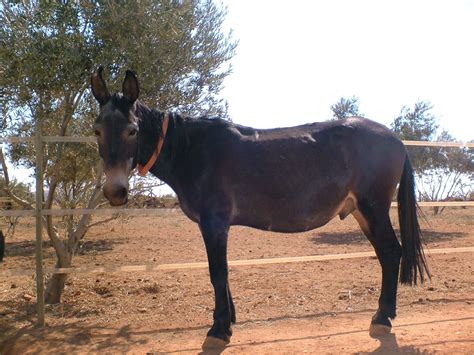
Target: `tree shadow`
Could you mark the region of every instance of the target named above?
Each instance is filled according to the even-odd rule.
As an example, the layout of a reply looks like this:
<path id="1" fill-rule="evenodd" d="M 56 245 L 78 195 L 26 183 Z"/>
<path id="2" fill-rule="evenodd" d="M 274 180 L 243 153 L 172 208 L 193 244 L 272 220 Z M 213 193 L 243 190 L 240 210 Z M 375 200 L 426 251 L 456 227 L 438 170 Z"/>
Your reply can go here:
<path id="1" fill-rule="evenodd" d="M 107 238 L 105 239 L 90 241 L 82 241 L 79 246 L 78 253 L 80 255 L 85 255 L 93 253 L 102 252 L 113 250 L 114 245 L 123 243 L 123 240 Z M 5 257 L 31 257 L 35 255 L 36 243 L 33 241 L 14 241 L 5 243 Z M 45 240 L 43 243 L 43 252 L 45 257 L 52 256 L 54 255 L 51 241 Z"/>
<path id="2" fill-rule="evenodd" d="M 81 350 L 81 347 L 93 343 L 94 352 L 121 353 L 125 353 L 132 350 L 136 346 L 145 344 L 149 341 L 145 338 L 137 336 L 131 331 L 129 325 L 117 328 L 113 327 L 87 324 L 86 322 L 77 321 L 76 322 L 58 325 L 50 325 L 43 327 L 39 327 L 32 325 L 25 326 L 0 344 L 0 349 L 2 349 L 2 354 L 18 354 L 26 352 L 27 350 L 36 353 L 74 353 Z"/>
<path id="3" fill-rule="evenodd" d="M 113 239 L 107 238 L 109 239 L 104 239 L 92 241 L 82 241 L 79 247 L 78 254 L 82 255 L 86 255 L 92 253 L 99 252 L 103 252 L 113 250 L 113 246 L 117 244 L 123 244 L 123 241 L 119 241 L 118 239 Z"/>
<path id="4" fill-rule="evenodd" d="M 36 320 L 33 304 L 28 304 L 32 309 L 29 317 L 17 314 L 14 321 L 0 318 L 0 337 L 4 336 L 4 340 L 0 342 L 0 348 L 3 354 L 14 354 L 23 353 L 27 351 L 37 353 L 67 353 L 84 352 L 84 346 L 88 347 L 89 351 L 113 353 L 124 353 L 135 350 L 134 347 L 145 344 L 165 333 L 180 334 L 185 335 L 191 331 L 199 330 L 203 332 L 203 338 L 208 325 L 200 325 L 171 328 L 134 329 L 133 325 L 109 326 L 89 323 L 85 321 L 67 321 L 67 317 L 59 324 L 50 324 L 42 328 L 38 328 L 33 324 Z M 434 324 L 474 319 L 471 317 L 457 317 L 459 318 L 416 322 L 397 325 L 394 333 L 386 334 L 375 338 L 380 342 L 377 349 L 370 352 L 358 352 L 358 354 L 397 354 L 401 353 L 420 354 L 430 353 L 420 349 L 424 345 L 430 345 L 437 344 L 432 342 L 416 346 L 407 345 L 399 346 L 396 336 L 397 329 L 424 324 Z M 195 347 L 172 351 L 187 353 L 191 352 L 203 354 L 219 354 L 228 348 L 235 348 L 243 346 L 252 347 L 258 352 L 258 346 L 270 343 L 289 343 L 304 340 L 314 340 L 323 338 L 367 333 L 368 329 L 349 329 L 328 334 L 323 334 L 300 337 L 293 337 L 289 334 L 278 334 L 273 339 L 230 344 L 224 348 L 200 352 L 201 348 Z M 317 319 L 322 317 L 371 313 L 375 310 L 364 309 L 359 311 L 320 312 L 296 317 L 289 315 L 271 318 L 255 319 L 237 323 L 241 326 L 291 319 Z M 13 324 L 22 320 L 27 325 L 20 329 L 14 329 Z M 155 354 L 170 353 L 165 348 L 155 351 L 151 350 L 147 353 Z M 446 341 L 441 339 L 438 344 L 461 342 L 461 340 Z M 472 340 L 462 340 L 462 342 L 472 342 Z M 8 324 L 8 328 L 1 327 Z M 453 300 L 454 303 L 461 300 Z"/>
<path id="5" fill-rule="evenodd" d="M 351 231 L 343 233 L 331 232 L 321 232 L 311 237 L 311 241 L 317 244 L 342 245 L 370 245 L 365 235 L 360 231 Z M 439 232 L 428 230 L 424 230 L 422 235 L 423 241 L 427 244 L 435 242 L 446 241 L 453 240 L 453 239 L 465 237 L 468 233 L 458 232 Z M 396 234 L 399 235 L 399 230 L 395 230 Z"/>
<path id="6" fill-rule="evenodd" d="M 27 241 L 21 241 L 5 242 L 5 257 L 23 257 L 34 256 L 35 254 L 36 245 L 35 241 L 25 240 Z M 43 241 L 43 249 L 47 254 L 47 248 L 53 247 L 51 241 Z"/>

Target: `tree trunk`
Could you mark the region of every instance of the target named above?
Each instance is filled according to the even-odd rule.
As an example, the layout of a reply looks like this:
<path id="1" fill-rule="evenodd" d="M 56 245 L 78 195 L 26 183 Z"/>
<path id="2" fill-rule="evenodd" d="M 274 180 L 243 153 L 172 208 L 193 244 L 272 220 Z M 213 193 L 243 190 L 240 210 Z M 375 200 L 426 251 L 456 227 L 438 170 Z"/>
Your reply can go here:
<path id="1" fill-rule="evenodd" d="M 61 302 L 61 296 L 64 289 L 68 274 L 53 274 L 48 283 L 45 294 L 45 304 L 57 304 Z M 58 260 L 55 266 L 59 268 L 62 267 L 70 267 L 71 263 L 71 258 L 69 255 L 68 259 L 70 259 L 64 263 L 66 265 L 62 265 L 60 261 Z"/>

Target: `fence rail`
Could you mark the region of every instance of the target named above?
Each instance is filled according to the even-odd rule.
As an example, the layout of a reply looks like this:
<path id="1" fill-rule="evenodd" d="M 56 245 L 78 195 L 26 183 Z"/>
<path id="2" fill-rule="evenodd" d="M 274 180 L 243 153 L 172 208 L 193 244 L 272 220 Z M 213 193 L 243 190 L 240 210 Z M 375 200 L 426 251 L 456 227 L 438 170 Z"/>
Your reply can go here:
<path id="1" fill-rule="evenodd" d="M 424 141 L 402 140 L 403 143 L 407 146 L 418 146 L 441 147 L 456 147 L 461 148 L 465 147 L 470 148 L 474 148 L 474 143 L 458 141 L 454 142 L 438 141 Z M 48 143 L 66 142 L 71 143 L 97 143 L 97 138 L 93 136 L 43 136 L 41 141 Z M 35 138 L 33 137 L 0 137 L 0 143 L 15 143 L 34 142 Z"/>
<path id="2" fill-rule="evenodd" d="M 103 215 L 126 214 L 132 216 L 158 216 L 182 211 L 178 208 L 171 208 L 173 209 L 165 208 L 103 208 L 99 209 L 42 209 L 42 215 L 60 216 L 71 215 L 83 215 L 88 214 Z M 431 202 L 418 202 L 418 207 L 474 207 L 474 201 L 433 201 Z M 0 216 L 9 217 L 31 217 L 36 215 L 36 211 L 32 209 L 30 210 L 4 210 L 0 209 Z M 394 201 L 391 205 L 392 208 L 397 208 L 398 204 Z"/>
<path id="3" fill-rule="evenodd" d="M 119 266 L 115 265 L 86 267 L 54 268 L 45 268 L 45 273 L 58 274 L 74 274 L 97 273 L 134 272 L 142 272 L 173 271 L 187 269 L 199 269 L 208 268 L 208 262 L 194 262 L 192 263 L 154 264 L 132 265 Z M 313 255 L 307 256 L 289 257 L 254 259 L 232 260 L 228 262 L 229 266 L 245 266 L 266 265 L 292 263 L 350 259 L 361 258 L 375 257 L 375 254 L 372 250 L 367 252 L 362 252 L 335 254 Z M 426 255 L 457 253 L 474 252 L 474 247 L 459 247 L 457 248 L 445 248 L 426 250 Z M 35 274 L 35 270 L 7 270 L 0 272 L 0 277 L 7 277 L 30 276 Z"/>

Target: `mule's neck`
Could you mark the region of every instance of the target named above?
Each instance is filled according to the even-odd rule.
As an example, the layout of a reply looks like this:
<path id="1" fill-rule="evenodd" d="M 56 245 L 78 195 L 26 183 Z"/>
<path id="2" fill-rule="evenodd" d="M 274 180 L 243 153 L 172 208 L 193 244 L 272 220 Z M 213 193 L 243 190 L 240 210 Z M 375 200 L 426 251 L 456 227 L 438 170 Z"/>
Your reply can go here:
<path id="1" fill-rule="evenodd" d="M 179 146 L 180 135 L 178 131 L 179 123 L 176 122 L 182 118 L 178 114 L 168 113 L 169 121 L 168 128 L 165 136 L 163 133 L 163 121 L 166 113 L 155 110 L 149 108 L 143 104 L 139 103 L 136 109 L 136 114 L 139 119 L 139 128 L 138 145 L 137 162 L 143 166 L 148 162 L 159 143 L 160 138 L 164 139 L 162 148 L 157 160 L 151 168 L 149 172 L 172 187 L 176 186 L 175 163 L 180 150 Z"/>

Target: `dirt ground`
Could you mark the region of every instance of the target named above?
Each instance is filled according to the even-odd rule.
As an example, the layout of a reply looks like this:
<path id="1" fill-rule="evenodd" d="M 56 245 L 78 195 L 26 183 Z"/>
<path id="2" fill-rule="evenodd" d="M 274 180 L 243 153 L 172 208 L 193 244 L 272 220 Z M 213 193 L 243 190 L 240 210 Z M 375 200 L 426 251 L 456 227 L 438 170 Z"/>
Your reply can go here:
<path id="1" fill-rule="evenodd" d="M 381 271 L 376 258 L 367 258 L 254 266 L 236 266 L 230 268 L 230 282 L 237 310 L 237 322 L 231 343 L 222 353 L 358 353 L 469 354 L 474 350 L 473 252 L 429 255 L 430 249 L 474 246 L 474 209 L 448 209 L 438 217 L 425 210 L 427 221 L 422 222 L 432 280 L 420 287 L 399 287 L 398 312 L 392 334 L 379 339 L 369 338 L 368 331 L 371 316 L 376 309 L 380 288 Z M 206 269 L 139 273 L 79 274 L 69 277 L 61 305 L 47 306 L 46 327 L 36 328 L 34 277 L 0 278 L 0 354 L 47 353 L 198 353 L 212 319 L 213 294 Z M 206 261 L 204 246 L 197 227 L 179 212 L 157 217 L 121 218 L 91 230 L 74 259 L 74 266 L 152 264 Z M 373 250 L 351 216 L 344 221 L 334 220 L 323 228 L 304 233 L 284 234 L 265 232 L 243 227 L 233 227 L 230 233 L 229 260 L 360 252 Z M 0 270 L 34 268 L 34 221 L 23 220 L 14 238 L 7 241 L 7 254 Z M 45 265 L 54 266 L 54 251 L 46 242 Z"/>

